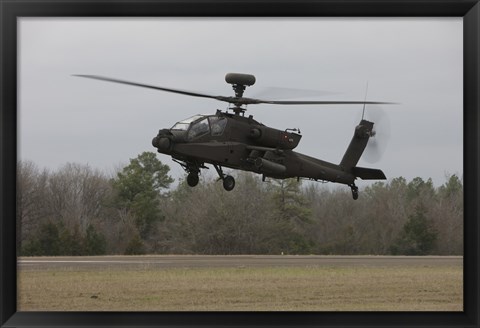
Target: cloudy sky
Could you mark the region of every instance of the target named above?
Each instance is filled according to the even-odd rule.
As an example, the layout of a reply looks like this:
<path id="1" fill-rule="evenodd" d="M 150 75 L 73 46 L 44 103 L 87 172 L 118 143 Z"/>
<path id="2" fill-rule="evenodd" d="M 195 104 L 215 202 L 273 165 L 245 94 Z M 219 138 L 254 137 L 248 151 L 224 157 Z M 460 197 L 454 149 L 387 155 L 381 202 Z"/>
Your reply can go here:
<path id="1" fill-rule="evenodd" d="M 367 100 L 399 102 L 399 104 L 382 106 L 385 115 L 379 123 L 379 144 L 382 127 L 388 143 L 381 159 L 373 164 L 361 159 L 358 166 L 381 168 L 389 178 L 403 176 L 410 180 L 415 177 L 432 178 L 436 185 L 443 184 L 446 174 L 463 174 L 463 106 L 462 102 L 463 78 L 463 26 L 461 18 L 324 18 L 292 19 L 282 18 L 256 19 L 182 18 L 92 19 L 24 18 L 19 21 L 19 134 L 18 139 L 19 159 L 32 161 L 42 168 L 56 169 L 68 162 L 87 164 L 95 168 L 110 171 L 144 151 L 155 151 L 150 142 L 160 128 L 169 128 L 177 121 L 199 113 L 214 113 L 216 109 L 226 110 L 227 104 L 210 99 L 198 98 L 76 77 L 71 74 L 90 74 L 106 76 L 148 84 L 228 96 L 233 95 L 233 90 L 224 80 L 225 73 L 236 72 L 255 74 L 257 83 L 246 90 L 244 96 L 283 99 L 295 96 L 294 100 L 364 100 L 368 80 Z M 339 163 L 352 137 L 354 128 L 361 116 L 362 105 L 282 106 L 264 104 L 248 106 L 248 113 L 264 124 L 280 129 L 300 127 L 303 137 L 296 151 L 335 163 Z M 326 91 L 313 98 L 301 93 L 272 91 L 271 87 Z M 170 166 L 175 180 L 183 176 L 183 170 L 167 156 L 159 154 L 157 158 Z M 367 106 L 367 119 L 375 110 Z"/>

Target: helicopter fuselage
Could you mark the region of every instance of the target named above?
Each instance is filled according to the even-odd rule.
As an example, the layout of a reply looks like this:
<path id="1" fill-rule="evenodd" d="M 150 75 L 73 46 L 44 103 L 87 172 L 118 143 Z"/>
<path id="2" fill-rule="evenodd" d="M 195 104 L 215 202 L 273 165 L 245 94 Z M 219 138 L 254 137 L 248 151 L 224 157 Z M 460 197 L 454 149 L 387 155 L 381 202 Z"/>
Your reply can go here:
<path id="1" fill-rule="evenodd" d="M 336 182 L 351 185 L 355 179 L 355 175 L 338 165 L 321 160 L 293 151 L 300 142 L 301 135 L 291 130 L 280 130 L 268 127 L 254 120 L 252 116 L 246 117 L 217 111 L 216 115 L 198 115 L 184 121 L 180 121 L 170 129 L 161 129 L 152 142 L 159 152 L 170 156 L 182 164 L 188 172 L 198 172 L 206 163 L 221 167 L 225 167 L 254 172 L 260 174 L 264 177 L 281 178 L 303 178 Z"/>

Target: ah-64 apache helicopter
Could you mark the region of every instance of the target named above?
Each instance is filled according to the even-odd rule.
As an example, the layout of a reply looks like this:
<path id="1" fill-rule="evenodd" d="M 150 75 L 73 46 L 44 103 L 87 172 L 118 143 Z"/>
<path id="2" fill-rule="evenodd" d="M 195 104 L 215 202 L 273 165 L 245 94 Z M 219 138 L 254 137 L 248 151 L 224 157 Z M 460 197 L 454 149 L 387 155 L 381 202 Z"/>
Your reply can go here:
<path id="1" fill-rule="evenodd" d="M 191 96 L 216 99 L 231 104 L 233 113 L 218 111 L 211 115 L 196 115 L 178 122 L 171 129 L 161 129 L 152 141 L 153 146 L 161 153 L 169 155 L 187 171 L 187 184 L 192 187 L 198 185 L 200 169 L 206 168 L 205 163 L 212 164 L 222 181 L 225 190 L 230 191 L 235 187 L 234 177 L 223 173 L 222 167 L 254 172 L 262 175 L 263 180 L 267 177 L 278 179 L 292 178 L 328 181 L 347 185 L 351 188 L 353 199 L 358 199 L 358 188 L 355 184 L 356 177 L 366 180 L 387 179 L 381 170 L 356 166 L 370 138 L 374 136 L 373 123 L 362 118 L 360 122 L 355 128 L 353 137 L 340 163 L 335 164 L 292 151 L 300 142 L 301 136 L 297 129 L 278 130 L 267 126 L 253 119 L 252 115 L 245 117 L 246 105 L 255 104 L 295 105 L 358 104 L 389 104 L 385 102 L 359 101 L 274 101 L 243 97 L 245 87 L 255 84 L 255 77 L 249 74 L 229 73 L 224 78 L 232 86 L 236 96 L 218 96 L 150 85 L 94 75 L 75 75 L 77 76 L 159 90 Z"/>

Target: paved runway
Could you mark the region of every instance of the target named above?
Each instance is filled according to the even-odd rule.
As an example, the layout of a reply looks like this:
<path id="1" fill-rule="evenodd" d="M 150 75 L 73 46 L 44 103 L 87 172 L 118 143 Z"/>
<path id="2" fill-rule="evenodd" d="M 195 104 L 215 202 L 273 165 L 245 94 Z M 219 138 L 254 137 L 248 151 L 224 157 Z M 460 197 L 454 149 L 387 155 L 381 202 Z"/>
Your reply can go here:
<path id="1" fill-rule="evenodd" d="M 142 269 L 153 268 L 157 269 L 180 268 L 216 268 L 223 267 L 227 268 L 258 267 L 290 267 L 327 266 L 356 266 L 360 267 L 385 266 L 463 266 L 463 257 L 459 256 L 314 256 L 290 256 L 244 255 L 236 256 L 174 255 L 151 255 L 149 256 L 102 256 L 80 257 L 23 257 L 18 259 L 18 270 L 25 270 L 66 269 L 93 270 L 110 269 L 115 268 Z"/>

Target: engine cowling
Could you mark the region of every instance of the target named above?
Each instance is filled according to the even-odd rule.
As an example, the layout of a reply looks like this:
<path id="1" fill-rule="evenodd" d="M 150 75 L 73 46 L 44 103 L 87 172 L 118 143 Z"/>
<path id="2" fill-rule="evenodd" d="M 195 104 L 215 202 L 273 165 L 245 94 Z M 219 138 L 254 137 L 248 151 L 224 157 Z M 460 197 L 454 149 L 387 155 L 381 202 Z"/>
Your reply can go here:
<path id="1" fill-rule="evenodd" d="M 260 146 L 273 148 L 286 149 L 293 149 L 298 146 L 301 138 L 301 135 L 294 133 L 289 132 L 271 128 L 263 126 L 259 126 L 254 128 L 250 129 L 249 136 L 252 139 Z"/>

